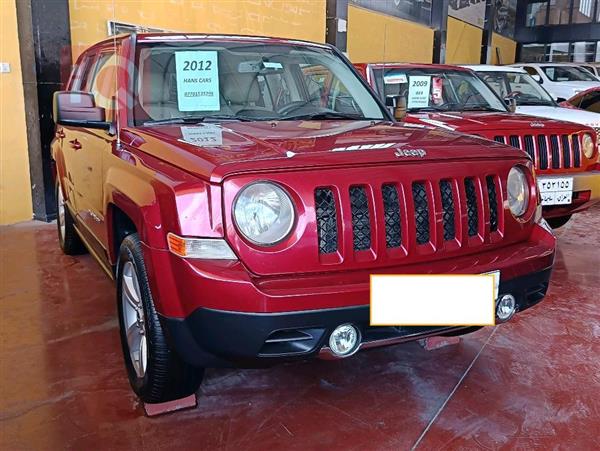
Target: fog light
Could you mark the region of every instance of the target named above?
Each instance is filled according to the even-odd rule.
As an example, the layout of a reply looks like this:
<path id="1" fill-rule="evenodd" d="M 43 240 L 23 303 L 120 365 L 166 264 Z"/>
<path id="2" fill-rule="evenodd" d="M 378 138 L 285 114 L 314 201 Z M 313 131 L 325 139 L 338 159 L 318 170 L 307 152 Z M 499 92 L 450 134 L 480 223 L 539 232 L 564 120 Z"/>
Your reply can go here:
<path id="1" fill-rule="evenodd" d="M 329 346 L 331 350 L 336 356 L 343 357 L 349 356 L 357 350 L 360 343 L 360 334 L 357 328 L 349 324 L 339 325 L 331 334 L 329 341 Z"/>
<path id="2" fill-rule="evenodd" d="M 496 310 L 496 316 L 498 321 L 503 322 L 508 321 L 514 314 L 516 310 L 516 302 L 515 297 L 509 294 L 501 296 L 497 303 Z"/>

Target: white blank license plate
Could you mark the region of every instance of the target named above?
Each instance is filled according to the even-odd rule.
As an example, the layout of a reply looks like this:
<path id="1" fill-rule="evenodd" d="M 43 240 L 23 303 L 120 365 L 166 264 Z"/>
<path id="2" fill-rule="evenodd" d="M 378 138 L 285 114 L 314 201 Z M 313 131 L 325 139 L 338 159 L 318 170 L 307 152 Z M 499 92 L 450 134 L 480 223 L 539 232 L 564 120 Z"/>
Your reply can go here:
<path id="1" fill-rule="evenodd" d="M 491 325 L 495 324 L 495 301 L 498 295 L 499 271 L 479 275 L 371 275 L 371 287 L 370 324 L 376 326 L 436 326 L 469 325 L 476 326 Z M 486 275 L 494 277 L 482 277 Z"/>
<path id="2" fill-rule="evenodd" d="M 573 177 L 556 177 L 548 178 L 538 177 L 538 186 L 543 206 L 548 205 L 566 205 L 572 203 L 573 181 Z"/>

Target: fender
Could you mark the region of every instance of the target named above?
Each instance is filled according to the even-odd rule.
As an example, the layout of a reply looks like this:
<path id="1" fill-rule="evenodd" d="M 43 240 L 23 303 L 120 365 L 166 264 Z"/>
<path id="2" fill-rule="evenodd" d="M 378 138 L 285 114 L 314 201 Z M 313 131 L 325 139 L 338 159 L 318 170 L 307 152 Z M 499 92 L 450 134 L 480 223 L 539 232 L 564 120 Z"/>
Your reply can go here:
<path id="1" fill-rule="evenodd" d="M 116 206 L 126 214 L 135 226 L 141 241 L 153 247 L 164 248 L 166 243 L 165 237 L 163 232 L 157 193 L 149 180 L 138 171 L 133 171 L 129 168 L 124 168 L 122 163 L 113 158 L 114 164 L 105 172 L 104 199 L 108 242 L 107 247 L 111 262 L 115 265 L 117 258 L 117 250 L 116 245 L 112 245 L 115 239 L 114 232 L 114 210 L 111 206 Z"/>
<path id="2" fill-rule="evenodd" d="M 168 256 L 166 237 L 168 232 L 191 236 L 224 236 L 221 218 L 221 187 L 212 187 L 204 181 L 190 176 L 182 171 L 176 174 L 171 173 L 174 169 L 133 147 L 124 147 L 107 156 L 111 161 L 104 175 L 104 201 L 108 242 L 107 247 L 111 264 L 116 266 L 118 259 L 118 248 L 115 235 L 115 207 L 122 211 L 132 222 L 136 229 L 142 242 L 146 269 L 156 307 L 158 312 L 171 311 L 174 305 L 178 305 L 177 299 L 173 295 L 178 289 L 169 265 L 155 260 L 152 255 L 157 253 Z M 167 309 L 165 302 L 170 306 L 171 310 Z M 157 283 L 160 275 L 161 284 Z"/>
<path id="3" fill-rule="evenodd" d="M 210 237 L 223 237 L 221 198 L 221 187 L 209 183 L 172 167 L 166 167 L 164 163 L 134 147 L 124 146 L 122 150 L 118 150 L 109 157 L 111 161 L 105 173 L 104 198 L 106 209 L 109 245 L 114 239 L 113 217 L 110 205 L 115 205 L 125 213 L 133 222 L 143 243 L 155 249 L 167 249 L 166 234 L 172 232 L 187 236 Z M 117 258 L 115 246 L 107 245 L 111 250 L 110 258 L 114 265 Z"/>

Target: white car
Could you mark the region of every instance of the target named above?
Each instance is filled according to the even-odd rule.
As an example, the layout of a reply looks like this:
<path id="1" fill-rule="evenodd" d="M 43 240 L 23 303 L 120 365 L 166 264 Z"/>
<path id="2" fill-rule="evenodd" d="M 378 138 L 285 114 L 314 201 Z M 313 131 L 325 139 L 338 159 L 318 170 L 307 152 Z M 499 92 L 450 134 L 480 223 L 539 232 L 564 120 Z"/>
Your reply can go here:
<path id="1" fill-rule="evenodd" d="M 519 68 L 508 66 L 478 65 L 467 65 L 463 66 L 473 70 L 503 99 L 514 98 L 517 106 L 516 112 L 523 114 L 573 122 L 593 127 L 598 134 L 600 130 L 600 114 L 583 110 L 573 109 L 562 107 L 556 103 L 549 93 L 540 85 L 524 70 Z"/>
<path id="2" fill-rule="evenodd" d="M 559 102 L 569 99 L 580 92 L 590 88 L 600 86 L 600 80 L 595 76 L 578 64 L 574 63 L 518 63 L 510 66 L 521 68 L 525 70 L 551 94 L 554 99 Z"/>
<path id="3" fill-rule="evenodd" d="M 599 78 L 600 78 L 600 63 L 596 62 L 590 62 L 588 63 L 578 63 L 579 66 L 589 71 L 594 75 Z"/>

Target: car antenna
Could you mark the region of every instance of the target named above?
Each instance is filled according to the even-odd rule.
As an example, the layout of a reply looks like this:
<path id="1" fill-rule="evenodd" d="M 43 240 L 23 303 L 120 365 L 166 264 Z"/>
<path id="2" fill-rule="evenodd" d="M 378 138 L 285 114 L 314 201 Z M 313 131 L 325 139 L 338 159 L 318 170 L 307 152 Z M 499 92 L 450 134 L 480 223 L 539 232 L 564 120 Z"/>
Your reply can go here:
<path id="1" fill-rule="evenodd" d="M 384 103 L 386 98 L 385 89 L 385 75 L 387 64 L 386 44 L 387 38 L 387 22 L 384 26 L 383 52 L 383 66 L 381 72 L 380 70 L 381 80 L 381 91 L 383 95 Z"/>
<path id="2" fill-rule="evenodd" d="M 120 62 L 120 56 L 117 50 L 116 25 L 115 4 L 113 0 L 113 26 L 111 30 L 113 41 L 113 48 L 115 56 L 115 71 L 114 69 L 115 85 L 116 90 L 115 93 L 115 117 L 114 117 L 116 129 L 116 149 L 119 150 L 121 149 L 120 131 L 120 127 L 118 115 L 119 107 L 119 95 L 118 74 Z"/>

